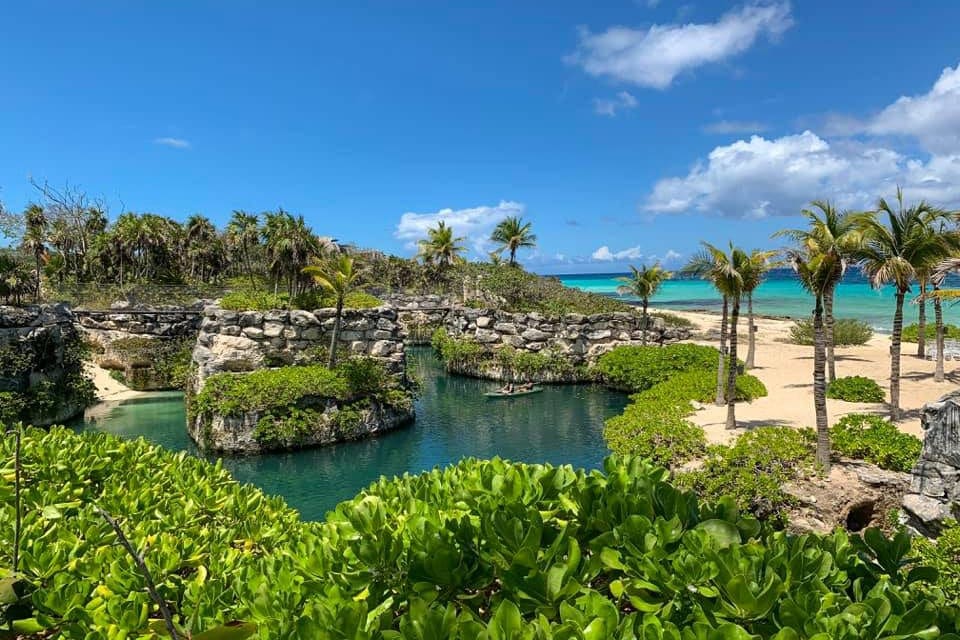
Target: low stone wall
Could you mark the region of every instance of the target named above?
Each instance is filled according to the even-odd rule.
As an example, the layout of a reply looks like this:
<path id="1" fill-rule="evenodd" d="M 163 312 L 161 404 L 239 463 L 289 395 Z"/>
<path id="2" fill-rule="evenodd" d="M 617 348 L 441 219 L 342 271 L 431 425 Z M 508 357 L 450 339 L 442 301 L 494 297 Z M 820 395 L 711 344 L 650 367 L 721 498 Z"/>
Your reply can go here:
<path id="1" fill-rule="evenodd" d="M 309 431 L 300 435 L 292 435 L 280 441 L 263 442 L 256 437 L 257 425 L 265 415 L 258 412 L 250 412 L 237 416 L 213 415 L 209 422 L 198 419 L 188 422 L 188 434 L 203 450 L 236 455 L 246 455 L 272 451 L 314 447 L 367 437 L 403 426 L 413 421 L 414 417 L 413 411 L 391 407 L 372 401 L 358 411 L 349 422 L 338 419 L 342 412 L 351 408 L 329 399 L 316 402 L 305 399 L 300 408 L 311 408 L 316 410 L 316 423 L 311 425 Z"/>
<path id="2" fill-rule="evenodd" d="M 642 316 L 638 313 L 621 312 L 590 315 L 570 314 L 557 318 L 551 318 L 538 313 L 511 313 L 489 309 L 459 308 L 453 309 L 447 316 L 444 327 L 451 337 L 472 339 L 491 350 L 508 347 L 521 351 L 545 354 L 563 358 L 572 370 L 559 373 L 547 371 L 531 377 L 538 382 L 575 382 L 581 380 L 583 366 L 592 364 L 599 356 L 617 346 L 642 344 L 646 333 L 646 343 L 650 345 L 666 344 L 689 338 L 690 330 L 666 327 L 661 318 L 649 317 L 649 326 L 644 329 Z M 510 372 L 494 365 L 478 367 L 468 363 L 451 367 L 452 372 L 498 380 L 508 379 Z"/>
<path id="3" fill-rule="evenodd" d="M 457 304 L 452 299 L 438 295 L 385 294 L 380 296 L 383 301 L 396 309 L 398 316 L 398 321 L 404 330 L 407 344 L 414 345 L 420 345 L 429 344 L 432 333 L 437 328 L 444 326 L 448 316 Z"/>
<path id="4" fill-rule="evenodd" d="M 911 472 L 912 477 L 910 491 L 904 496 L 903 509 L 909 526 L 923 535 L 937 535 L 945 519 L 960 519 L 960 390 L 941 397 L 939 401 L 926 404 L 922 409 L 921 424 L 924 430 L 923 446 L 920 457 Z"/>
<path id="5" fill-rule="evenodd" d="M 319 309 L 313 312 L 298 310 L 246 311 L 242 312 L 226 310 L 215 306 L 205 308 L 192 361 L 198 368 L 198 389 L 206 377 L 223 371 L 242 372 L 266 367 L 321 362 L 330 345 L 335 317 L 335 309 Z M 391 373 L 401 375 L 405 373 L 404 333 L 397 319 L 397 312 L 388 306 L 369 309 L 347 309 L 343 310 L 339 347 L 344 354 L 369 356 L 383 362 Z"/>
<path id="6" fill-rule="evenodd" d="M 0 410 L 11 415 L 0 416 L 0 419 L 21 419 L 28 423 L 41 426 L 62 422 L 81 414 L 90 401 L 90 387 L 83 376 L 81 352 L 81 338 L 76 328 L 74 315 L 66 304 L 22 307 L 0 306 L 0 390 L 4 395 Z"/>
<path id="7" fill-rule="evenodd" d="M 179 382 L 171 374 L 171 366 L 185 345 L 196 340 L 202 317 L 202 309 L 197 307 L 155 306 L 129 306 L 118 304 L 109 310 L 91 310 L 77 309 L 74 314 L 80 329 L 94 347 L 92 358 L 94 362 L 105 369 L 118 372 L 125 385 L 139 391 L 160 390 L 179 388 Z"/>

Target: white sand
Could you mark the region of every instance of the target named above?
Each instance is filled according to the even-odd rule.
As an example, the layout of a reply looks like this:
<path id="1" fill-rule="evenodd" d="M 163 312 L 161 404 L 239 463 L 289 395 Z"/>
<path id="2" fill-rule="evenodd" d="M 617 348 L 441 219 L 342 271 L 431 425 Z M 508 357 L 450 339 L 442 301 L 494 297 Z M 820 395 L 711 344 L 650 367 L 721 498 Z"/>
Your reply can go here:
<path id="1" fill-rule="evenodd" d="M 768 396 L 749 403 L 737 403 L 736 412 L 739 429 L 732 431 L 725 429 L 726 407 L 708 406 L 696 412 L 690 419 L 704 428 L 710 442 L 725 442 L 747 429 L 763 425 L 814 426 L 814 412 L 812 390 L 813 348 L 784 343 L 793 321 L 757 318 L 756 368 L 749 371 L 764 383 L 768 391 Z M 945 381 L 937 384 L 933 379 L 935 361 L 916 358 L 916 343 L 903 343 L 902 348 L 900 405 L 903 413 L 898 425 L 903 431 L 922 437 L 919 411 L 924 404 L 956 389 L 960 379 L 960 362 L 945 361 Z M 875 334 L 868 344 L 860 347 L 836 348 L 836 372 L 838 377 L 860 375 L 874 379 L 889 393 L 889 335 Z M 843 414 L 860 412 L 888 414 L 886 404 L 851 403 L 828 399 L 828 418 L 831 425 Z M 714 314 L 670 311 L 694 322 L 699 332 L 719 330 L 720 316 Z M 747 352 L 747 323 L 745 315 L 740 318 L 738 357 L 743 361 Z M 693 341 L 708 344 L 712 343 L 695 337 Z"/>
<path id="2" fill-rule="evenodd" d="M 117 401 L 140 396 L 147 392 L 136 391 L 128 387 L 110 376 L 110 372 L 90 362 L 85 362 L 85 371 L 92 379 L 96 387 L 98 400 L 102 402 L 108 402 Z"/>

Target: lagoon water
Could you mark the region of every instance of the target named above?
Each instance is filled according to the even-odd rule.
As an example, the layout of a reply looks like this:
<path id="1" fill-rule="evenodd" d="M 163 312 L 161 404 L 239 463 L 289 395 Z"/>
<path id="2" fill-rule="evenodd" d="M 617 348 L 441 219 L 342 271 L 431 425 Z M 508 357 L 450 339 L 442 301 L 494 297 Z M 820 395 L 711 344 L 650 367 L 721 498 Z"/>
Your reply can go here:
<path id="1" fill-rule="evenodd" d="M 890 331 L 894 309 L 894 291 L 891 286 L 875 291 L 858 271 L 850 270 L 838 287 L 835 300 L 835 313 L 838 318 L 857 318 L 869 323 L 877 331 Z M 800 285 L 792 271 L 785 269 L 773 270 L 754 294 L 754 311 L 759 314 L 796 318 L 809 317 L 813 307 L 813 299 Z M 720 311 L 721 301 L 711 286 L 702 280 L 684 279 L 673 279 L 664 283 L 661 290 L 651 301 L 651 306 L 664 309 Z M 627 274 L 558 275 L 562 282 L 568 286 L 610 296 L 617 296 L 618 277 Z M 960 324 L 960 307 L 945 303 L 944 308 L 945 322 Z M 907 303 L 904 310 L 905 324 L 916 322 L 917 306 Z M 945 286 L 960 287 L 960 278 L 951 277 Z M 932 308 L 928 307 L 928 318 L 932 321 Z"/>
<path id="2" fill-rule="evenodd" d="M 445 374 L 427 347 L 410 349 L 407 357 L 423 382 L 422 393 L 416 404 L 417 421 L 414 425 L 372 438 L 315 449 L 238 458 L 224 458 L 224 465 L 239 481 L 252 483 L 270 494 L 281 495 L 307 519 L 321 519 L 327 511 L 380 477 L 417 473 L 467 457 L 487 458 L 498 456 L 516 461 L 565 463 L 584 468 L 598 468 L 608 451 L 602 436 L 603 420 L 621 412 L 628 401 L 625 395 L 594 386 L 549 386 L 541 393 L 509 399 L 486 399 L 482 393 L 496 387 L 495 383 Z M 178 393 L 155 393 L 117 405 L 105 416 L 76 426 L 81 430 L 102 430 L 124 437 L 141 437 L 172 450 L 201 455 L 186 434 L 183 395 Z"/>

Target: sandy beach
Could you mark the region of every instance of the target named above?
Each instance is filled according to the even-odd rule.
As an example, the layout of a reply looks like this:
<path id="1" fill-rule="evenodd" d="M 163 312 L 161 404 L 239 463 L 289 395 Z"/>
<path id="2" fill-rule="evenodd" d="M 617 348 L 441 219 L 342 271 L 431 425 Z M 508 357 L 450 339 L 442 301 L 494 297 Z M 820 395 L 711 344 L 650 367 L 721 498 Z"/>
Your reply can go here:
<path id="1" fill-rule="evenodd" d="M 710 442 L 726 442 L 746 429 L 767 425 L 781 425 L 799 427 L 814 425 L 812 387 L 813 347 L 789 344 L 785 341 L 793 321 L 761 318 L 756 320 L 757 327 L 756 368 L 750 371 L 764 383 L 769 395 L 754 402 L 737 404 L 738 429 L 730 432 L 725 428 L 726 408 L 709 405 L 694 414 L 690 419 L 704 428 Z M 897 424 L 904 432 L 922 436 L 919 411 L 922 406 L 957 388 L 960 383 L 960 362 L 945 361 L 945 382 L 934 383 L 935 361 L 916 358 L 916 343 L 903 343 L 902 348 L 901 371 L 901 406 L 904 416 Z M 861 375 L 875 379 L 886 392 L 889 387 L 889 335 L 875 334 L 866 346 L 836 348 L 837 377 Z M 720 316 L 708 313 L 670 311 L 689 320 L 698 326 L 692 342 L 716 345 L 716 340 L 707 339 L 719 330 Z M 830 424 L 846 413 L 872 413 L 885 414 L 887 410 L 884 404 L 851 403 L 827 399 Z M 746 354 L 746 316 L 741 316 L 738 352 L 742 360 Z"/>
<path id="2" fill-rule="evenodd" d="M 119 402 L 131 398 L 139 397 L 147 393 L 132 389 L 111 377 L 108 371 L 91 362 L 86 362 L 84 366 L 87 374 L 93 381 L 96 388 L 98 402 L 84 411 L 87 419 L 96 418 L 106 414 Z"/>

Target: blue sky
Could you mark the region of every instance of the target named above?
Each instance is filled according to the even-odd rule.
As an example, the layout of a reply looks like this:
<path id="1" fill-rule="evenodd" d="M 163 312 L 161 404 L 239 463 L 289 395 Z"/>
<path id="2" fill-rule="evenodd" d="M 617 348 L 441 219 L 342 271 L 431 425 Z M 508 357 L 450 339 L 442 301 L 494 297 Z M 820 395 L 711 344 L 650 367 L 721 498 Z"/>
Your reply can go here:
<path id="1" fill-rule="evenodd" d="M 847 207 L 864 207 L 903 184 L 908 199 L 924 197 L 944 206 L 960 207 L 960 2 L 693 2 L 638 0 L 539 3 L 363 2 L 36 2 L 3 4 L 0 17 L 0 201 L 15 211 L 36 197 L 28 178 L 75 185 L 106 199 L 114 216 L 124 208 L 182 218 L 198 211 L 223 224 L 233 209 L 257 211 L 279 207 L 305 215 L 318 233 L 407 255 L 425 227 L 444 217 L 466 236 L 473 256 L 482 254 L 490 228 L 503 216 L 518 213 L 535 223 L 540 247 L 521 256 L 531 269 L 553 273 L 621 270 L 627 264 L 660 258 L 676 264 L 695 250 L 700 239 L 766 248 L 772 230 L 800 224 L 794 213 L 810 198 L 830 198 Z"/>

